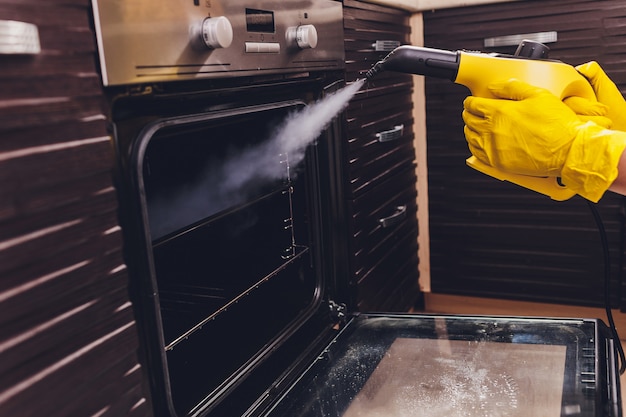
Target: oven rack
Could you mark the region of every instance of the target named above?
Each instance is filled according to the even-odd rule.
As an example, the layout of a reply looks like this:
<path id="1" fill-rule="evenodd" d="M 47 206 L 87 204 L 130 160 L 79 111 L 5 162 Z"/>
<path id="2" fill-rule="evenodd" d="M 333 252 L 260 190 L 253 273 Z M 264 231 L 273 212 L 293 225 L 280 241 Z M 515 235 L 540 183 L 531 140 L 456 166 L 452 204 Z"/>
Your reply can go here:
<path id="1" fill-rule="evenodd" d="M 291 197 L 294 185 L 289 178 L 280 184 L 277 188 L 269 190 L 265 190 L 263 194 L 254 197 L 247 201 L 238 203 L 229 207 L 221 209 L 207 216 L 203 213 L 204 217 L 199 218 L 192 222 L 181 226 L 161 236 L 152 239 L 152 246 L 153 250 L 167 245 L 176 240 L 193 233 L 211 223 L 227 218 L 235 212 L 240 211 L 265 202 L 272 199 L 277 195 L 287 195 L 289 199 L 289 211 L 286 215 L 285 223 L 287 224 L 292 221 L 293 214 Z M 168 217 L 176 217 L 175 210 L 172 210 L 172 214 Z M 284 159 L 281 163 L 287 162 Z"/>
<path id="2" fill-rule="evenodd" d="M 172 308 L 176 303 L 178 305 L 187 303 L 190 308 L 196 308 L 199 304 L 203 306 L 220 305 L 212 312 L 180 334 L 164 346 L 165 351 L 172 351 L 176 345 L 186 340 L 195 333 L 201 330 L 204 326 L 213 321 L 220 315 L 227 312 L 231 308 L 245 298 L 249 296 L 276 277 L 284 270 L 301 259 L 309 252 L 309 247 L 298 245 L 294 246 L 295 254 L 287 259 L 280 266 L 233 297 L 228 297 L 223 289 L 219 288 L 180 285 L 176 287 L 159 292 L 162 310 L 168 310 L 168 308 L 180 313 L 182 309 L 176 308 Z"/>

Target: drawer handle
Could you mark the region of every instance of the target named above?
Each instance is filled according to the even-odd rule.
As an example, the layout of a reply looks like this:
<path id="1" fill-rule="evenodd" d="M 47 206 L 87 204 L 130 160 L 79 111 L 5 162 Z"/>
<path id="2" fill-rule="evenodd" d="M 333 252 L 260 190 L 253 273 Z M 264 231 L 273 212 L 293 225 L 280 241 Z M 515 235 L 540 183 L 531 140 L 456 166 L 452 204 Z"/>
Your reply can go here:
<path id="1" fill-rule="evenodd" d="M 396 125 L 393 129 L 376 133 L 375 135 L 379 142 L 387 142 L 399 139 L 403 136 L 404 132 L 404 124 Z"/>
<path id="2" fill-rule="evenodd" d="M 372 45 L 373 49 L 377 52 L 388 52 L 393 50 L 402 44 L 400 43 L 402 42 L 391 40 L 376 40 Z"/>
<path id="3" fill-rule="evenodd" d="M 30 55 L 39 54 L 41 51 L 38 29 L 36 25 L 24 22 L 8 20 L 0 20 L 0 55 L 19 55 L 26 54 Z"/>
<path id="4" fill-rule="evenodd" d="M 378 221 L 382 226 L 383 228 L 387 228 L 395 225 L 403 221 L 406 217 L 407 212 L 407 208 L 406 204 L 401 206 L 397 206 L 395 213 L 387 217 L 379 219 Z"/>

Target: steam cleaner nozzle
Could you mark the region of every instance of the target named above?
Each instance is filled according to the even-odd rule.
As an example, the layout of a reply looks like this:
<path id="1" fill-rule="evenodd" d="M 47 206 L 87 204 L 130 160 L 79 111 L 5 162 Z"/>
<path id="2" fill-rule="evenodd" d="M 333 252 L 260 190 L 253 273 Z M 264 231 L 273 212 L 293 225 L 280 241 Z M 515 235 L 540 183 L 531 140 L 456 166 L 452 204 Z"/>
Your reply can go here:
<path id="1" fill-rule="evenodd" d="M 365 77 L 368 81 L 379 73 L 382 69 L 383 65 L 383 61 L 378 61 L 374 66 L 365 73 Z"/>
<path id="2" fill-rule="evenodd" d="M 411 74 L 430 76 L 440 78 L 444 78 L 454 81 L 457 75 L 459 67 L 459 53 L 450 51 L 428 48 L 403 45 L 393 50 L 382 60 L 377 62 L 365 75 L 368 81 L 382 71 L 386 70 Z"/>

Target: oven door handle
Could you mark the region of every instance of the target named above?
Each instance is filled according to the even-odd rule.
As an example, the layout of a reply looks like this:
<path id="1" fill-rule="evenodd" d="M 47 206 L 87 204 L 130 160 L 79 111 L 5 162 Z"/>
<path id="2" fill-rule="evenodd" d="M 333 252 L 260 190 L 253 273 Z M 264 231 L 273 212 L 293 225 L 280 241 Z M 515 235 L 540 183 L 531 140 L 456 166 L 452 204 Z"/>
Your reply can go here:
<path id="1" fill-rule="evenodd" d="M 392 226 L 396 225 L 401 222 L 406 218 L 407 208 L 406 204 L 401 206 L 397 206 L 395 210 L 394 214 L 387 217 L 381 218 L 378 221 L 380 225 L 384 228 L 392 227 Z"/>

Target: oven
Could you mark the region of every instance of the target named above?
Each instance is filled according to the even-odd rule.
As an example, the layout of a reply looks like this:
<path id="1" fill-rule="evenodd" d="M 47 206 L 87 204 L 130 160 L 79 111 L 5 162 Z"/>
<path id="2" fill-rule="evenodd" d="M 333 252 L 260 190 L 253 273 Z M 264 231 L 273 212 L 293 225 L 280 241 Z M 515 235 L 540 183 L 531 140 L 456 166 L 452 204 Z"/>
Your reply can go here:
<path id="1" fill-rule="evenodd" d="M 566 416 L 621 415 L 612 340 L 606 327 L 599 320 L 431 316 L 415 314 L 355 313 L 345 301 L 351 299 L 346 252 L 345 222 L 350 214 L 345 202 L 344 123 L 340 105 L 323 121 L 310 122 L 309 109 L 330 109 L 327 100 L 345 93 L 342 2 L 330 0 L 137 0 L 117 1 L 93 0 L 102 79 L 109 102 L 110 127 L 116 154 L 115 173 L 130 290 L 138 325 L 144 383 L 156 416 L 309 416 L 313 417 L 429 415 L 500 416 Z"/>
<path id="2" fill-rule="evenodd" d="M 336 241 L 334 226 L 337 222 L 338 154 L 343 128 L 340 116 L 313 126 L 295 126 L 285 130 L 285 124 L 317 101 L 344 87 L 343 19 L 341 2 L 326 0 L 284 1 L 160 1 L 94 2 L 102 76 L 111 104 L 111 124 L 117 156 L 117 181 L 131 290 L 141 334 L 146 375 L 156 414 L 184 416 L 223 412 L 230 416 L 245 412 L 284 371 L 285 364 L 296 360 L 307 347 L 298 341 L 298 348 L 286 343 L 294 334 L 321 330 L 329 319 L 318 311 L 322 302 L 328 304 Z"/>

